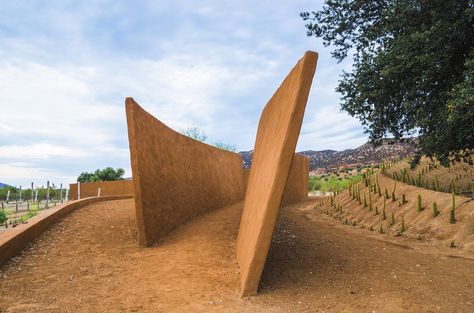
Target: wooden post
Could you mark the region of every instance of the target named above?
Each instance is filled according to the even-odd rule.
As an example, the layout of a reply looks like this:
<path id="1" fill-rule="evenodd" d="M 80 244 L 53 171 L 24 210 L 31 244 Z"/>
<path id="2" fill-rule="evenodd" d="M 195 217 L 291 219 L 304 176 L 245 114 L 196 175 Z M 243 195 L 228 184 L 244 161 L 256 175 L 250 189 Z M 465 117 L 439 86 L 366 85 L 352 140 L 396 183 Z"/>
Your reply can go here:
<path id="1" fill-rule="evenodd" d="M 51 182 L 47 181 L 47 185 L 46 198 L 46 208 L 48 208 L 49 200 L 49 187 L 50 183 Z"/>
<path id="2" fill-rule="evenodd" d="M 78 180 L 77 185 L 77 200 L 80 200 L 80 183 Z"/>
<path id="3" fill-rule="evenodd" d="M 31 202 L 35 201 L 34 200 L 34 184 L 35 183 L 31 182 Z"/>

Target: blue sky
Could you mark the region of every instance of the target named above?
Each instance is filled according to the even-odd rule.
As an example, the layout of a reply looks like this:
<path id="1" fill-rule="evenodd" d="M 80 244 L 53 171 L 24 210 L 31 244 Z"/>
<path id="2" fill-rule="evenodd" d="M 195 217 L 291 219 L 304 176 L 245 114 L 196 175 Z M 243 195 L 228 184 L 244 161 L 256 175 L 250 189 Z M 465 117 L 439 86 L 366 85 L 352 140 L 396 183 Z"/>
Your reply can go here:
<path id="1" fill-rule="evenodd" d="M 169 126 L 177 130 L 191 126 L 202 128 L 212 142 L 218 141 L 236 145 L 239 150 L 249 150 L 253 147 L 258 120 L 263 107 L 289 71 L 307 49 L 319 52 L 319 60 L 297 150 L 352 149 L 368 139 L 357 120 L 340 111 L 339 96 L 334 90 L 342 70 L 351 70 L 350 62 L 336 63 L 330 56 L 331 48 L 325 48 L 319 39 L 306 37 L 304 23 L 298 16 L 300 11 L 321 9 L 322 1 L 67 1 L 56 1 L 1 1 L 0 10 L 0 182 L 26 186 L 32 181 L 41 185 L 48 179 L 56 184 L 73 182 L 80 172 L 109 166 L 126 168 L 126 176 L 131 176 L 124 106 L 125 96 L 132 96 L 143 107 Z"/>

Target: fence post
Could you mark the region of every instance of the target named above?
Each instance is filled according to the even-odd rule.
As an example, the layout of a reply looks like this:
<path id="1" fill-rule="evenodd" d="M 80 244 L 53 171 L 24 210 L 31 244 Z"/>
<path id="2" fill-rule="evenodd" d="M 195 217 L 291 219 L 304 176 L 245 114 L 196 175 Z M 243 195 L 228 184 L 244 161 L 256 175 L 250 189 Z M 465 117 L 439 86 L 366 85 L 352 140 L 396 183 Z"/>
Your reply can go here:
<path id="1" fill-rule="evenodd" d="M 21 204 L 22 200 L 22 187 L 20 184 L 19 191 L 19 201 Z"/>
<path id="2" fill-rule="evenodd" d="M 48 181 L 47 182 L 46 200 L 46 208 L 48 208 L 49 200 L 49 186 L 50 182 Z"/>
<path id="3" fill-rule="evenodd" d="M 60 185 L 60 200 L 62 204 L 63 202 L 63 196 L 62 192 L 63 188 L 62 187 L 62 182 Z"/>
<path id="4" fill-rule="evenodd" d="M 100 197 L 101 195 L 101 189 L 102 188 L 98 187 L 98 195 L 96 196 Z"/>
<path id="5" fill-rule="evenodd" d="M 8 204 L 9 203 L 10 193 L 10 189 L 8 189 L 7 192 L 6 203 Z"/>
<path id="6" fill-rule="evenodd" d="M 34 183 L 32 181 L 31 184 L 31 202 L 35 201 L 34 200 L 34 189 L 33 191 L 34 187 Z"/>
<path id="7" fill-rule="evenodd" d="M 77 185 L 77 200 L 80 200 L 80 183 L 78 180 Z"/>
<path id="8" fill-rule="evenodd" d="M 69 193 L 69 189 L 66 189 L 66 192 L 65 197 L 66 201 L 68 201 Z"/>

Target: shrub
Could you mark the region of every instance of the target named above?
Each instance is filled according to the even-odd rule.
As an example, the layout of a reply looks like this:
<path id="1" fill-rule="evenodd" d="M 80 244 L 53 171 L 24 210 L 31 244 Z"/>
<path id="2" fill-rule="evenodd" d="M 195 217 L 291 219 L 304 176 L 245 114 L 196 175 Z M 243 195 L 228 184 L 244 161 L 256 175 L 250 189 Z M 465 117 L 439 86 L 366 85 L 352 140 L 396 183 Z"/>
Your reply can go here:
<path id="1" fill-rule="evenodd" d="M 2 224 L 8 219 L 7 216 L 6 212 L 5 211 L 0 209 L 0 224 Z"/>

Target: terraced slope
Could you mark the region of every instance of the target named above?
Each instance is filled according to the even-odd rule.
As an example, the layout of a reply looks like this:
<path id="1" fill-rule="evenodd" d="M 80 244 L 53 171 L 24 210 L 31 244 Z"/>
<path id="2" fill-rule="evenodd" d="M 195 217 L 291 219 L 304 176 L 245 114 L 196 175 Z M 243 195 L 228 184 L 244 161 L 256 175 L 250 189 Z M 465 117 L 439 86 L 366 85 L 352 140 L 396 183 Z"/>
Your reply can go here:
<path id="1" fill-rule="evenodd" d="M 412 170 L 408 161 L 404 160 L 392 163 L 388 162 L 382 166 L 382 173 L 393 179 L 417 186 L 423 188 L 437 191 L 461 194 L 472 197 L 474 186 L 474 165 L 462 162 L 458 162 L 446 167 L 441 166 L 438 162 L 434 162 L 428 159 L 423 159 L 417 167 Z"/>
<path id="2" fill-rule="evenodd" d="M 454 196 L 455 204 L 454 215 L 452 220 L 453 196 L 448 193 L 432 191 L 396 181 L 379 174 L 375 174 L 370 177 L 369 188 L 363 181 L 353 186 L 331 199 L 327 198 L 316 205 L 315 209 L 329 215 L 345 224 L 391 235 L 411 237 L 429 241 L 435 244 L 443 246 L 453 246 L 474 252 L 474 202 L 471 198 L 458 195 Z M 438 213 L 434 213 L 433 208 L 435 202 Z"/>

